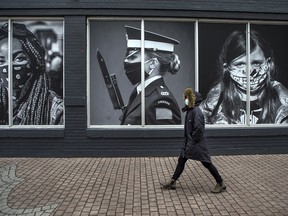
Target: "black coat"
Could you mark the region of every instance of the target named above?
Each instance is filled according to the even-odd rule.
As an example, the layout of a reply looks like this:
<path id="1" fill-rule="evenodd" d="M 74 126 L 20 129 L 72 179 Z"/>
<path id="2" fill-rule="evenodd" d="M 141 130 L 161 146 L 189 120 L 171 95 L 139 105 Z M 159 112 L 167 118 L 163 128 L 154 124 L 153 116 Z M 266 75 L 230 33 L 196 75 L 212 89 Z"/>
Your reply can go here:
<path id="1" fill-rule="evenodd" d="M 171 92 L 165 84 L 163 78 L 159 78 L 148 85 L 145 89 L 145 124 L 150 125 L 162 125 L 177 124 L 181 124 L 181 114 L 180 109 L 176 100 Z M 128 104 L 122 115 L 121 120 L 121 125 L 141 125 L 141 94 L 139 94 L 135 97 L 132 92 Z"/>
<path id="2" fill-rule="evenodd" d="M 206 137 L 205 136 L 205 125 L 204 116 L 202 112 L 199 107 L 199 105 L 201 101 L 201 96 L 199 92 L 195 93 L 196 97 L 196 101 L 195 106 L 194 108 L 186 108 L 186 114 L 184 126 L 184 141 L 182 145 L 181 152 L 181 156 L 185 158 L 196 160 L 198 161 L 209 162 L 211 163 L 211 158 Z"/>

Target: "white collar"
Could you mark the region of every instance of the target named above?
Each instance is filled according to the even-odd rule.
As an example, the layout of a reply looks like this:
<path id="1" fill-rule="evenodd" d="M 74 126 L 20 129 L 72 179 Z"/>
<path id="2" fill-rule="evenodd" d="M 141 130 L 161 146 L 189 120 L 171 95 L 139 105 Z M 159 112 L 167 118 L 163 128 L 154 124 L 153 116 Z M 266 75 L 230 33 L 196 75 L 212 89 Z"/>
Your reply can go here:
<path id="1" fill-rule="evenodd" d="M 157 76 L 154 76 L 150 78 L 149 78 L 144 82 L 145 88 L 154 81 L 161 78 L 163 76 L 159 75 L 155 75 Z M 142 88 L 141 84 L 141 82 L 137 87 L 137 94 L 138 94 L 142 91 L 141 86 Z"/>

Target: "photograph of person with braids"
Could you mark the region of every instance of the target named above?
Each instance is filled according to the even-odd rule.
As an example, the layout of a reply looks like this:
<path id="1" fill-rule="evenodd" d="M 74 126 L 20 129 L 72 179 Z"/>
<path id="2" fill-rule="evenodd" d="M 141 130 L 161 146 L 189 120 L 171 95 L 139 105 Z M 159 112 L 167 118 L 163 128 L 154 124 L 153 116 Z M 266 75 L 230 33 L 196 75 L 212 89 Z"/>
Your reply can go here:
<path id="1" fill-rule="evenodd" d="M 9 27 L 8 23 L 4 23 L 0 29 L 0 125 L 8 125 L 10 117 L 11 119 L 12 125 L 63 125 L 63 99 L 50 88 L 50 79 L 46 70 L 45 49 L 38 38 L 22 23 L 13 22 L 10 27 L 13 34 L 13 38 L 11 41 L 11 51 L 9 48 L 8 38 Z M 13 101 L 13 117 L 9 111 L 9 101 Z M 8 87 L 9 80 L 12 84 L 12 92 L 9 92 Z M 9 67 L 11 67 L 11 73 L 12 77 L 9 77 Z M 13 56 L 10 62 L 9 60 L 9 56 Z"/>

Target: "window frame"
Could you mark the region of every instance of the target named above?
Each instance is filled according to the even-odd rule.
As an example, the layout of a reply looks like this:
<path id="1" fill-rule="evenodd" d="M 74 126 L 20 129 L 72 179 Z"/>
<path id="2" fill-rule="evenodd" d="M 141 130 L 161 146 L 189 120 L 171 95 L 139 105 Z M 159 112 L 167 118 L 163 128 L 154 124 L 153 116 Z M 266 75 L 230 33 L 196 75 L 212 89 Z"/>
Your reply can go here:
<path id="1" fill-rule="evenodd" d="M 0 129 L 7 130 L 8 135 L 4 135 L 4 137 L 11 136 L 10 131 L 18 131 L 24 128 L 27 133 L 26 136 L 31 137 L 35 135 L 35 131 L 38 131 L 44 129 L 49 133 L 44 133 L 43 136 L 49 136 L 62 137 L 63 133 L 61 129 L 65 129 L 65 106 L 64 102 L 65 94 L 65 61 L 64 63 L 65 55 L 65 21 L 63 17 L 18 17 L 9 17 L 5 18 L 1 18 L 0 21 L 4 23 L 7 22 L 8 24 L 8 46 L 9 48 L 8 53 L 9 57 L 8 62 L 9 62 L 8 69 L 8 80 L 9 78 L 8 86 L 9 102 L 8 106 L 9 114 L 9 125 L 0 125 Z M 63 124 L 61 125 L 13 125 L 13 100 L 11 96 L 13 90 L 13 86 L 11 85 L 12 73 L 12 52 L 11 52 L 13 44 L 12 45 L 13 39 L 13 30 L 11 27 L 13 23 L 18 21 L 19 22 L 47 21 L 52 21 L 62 22 L 62 30 L 63 42 L 62 46 L 63 58 L 63 79 L 62 83 L 63 87 Z M 47 131 L 52 131 L 50 136 L 50 132 Z M 40 136 L 42 136 L 41 133 L 40 131 Z"/>
<path id="2" fill-rule="evenodd" d="M 141 21 L 141 25 L 145 25 L 144 21 L 166 21 L 185 22 L 189 22 L 194 23 L 194 31 L 195 37 L 194 41 L 195 51 L 195 73 L 194 71 L 195 80 L 194 85 L 197 92 L 199 89 L 199 42 L 198 44 L 199 36 L 199 31 L 198 27 L 199 23 L 224 23 L 244 24 L 246 27 L 246 33 L 248 38 L 250 31 L 250 25 L 253 24 L 284 25 L 288 25 L 288 22 L 284 21 L 268 21 L 246 20 L 239 20 L 217 19 L 200 19 L 162 18 L 153 17 L 147 18 L 141 18 L 135 17 L 131 18 L 103 17 L 88 17 L 87 20 L 87 94 L 88 98 L 87 103 L 87 126 L 88 130 L 98 129 L 102 131 L 107 129 L 111 130 L 120 130 L 120 131 L 129 129 L 134 130 L 139 130 L 145 129 L 150 130 L 157 129 L 178 130 L 183 128 L 183 124 L 181 125 L 147 125 L 143 124 L 143 117 L 141 125 L 125 126 L 127 125 L 99 125 L 91 124 L 91 111 L 90 102 L 91 98 L 90 91 L 90 77 L 91 73 L 90 62 L 90 21 L 100 20 L 111 21 L 115 21 L 119 20 L 124 21 L 126 20 Z M 273 124 L 275 123 L 267 124 L 251 124 L 248 120 L 250 117 L 250 99 L 250 88 L 248 88 L 247 92 L 249 95 L 246 105 L 246 110 L 248 114 L 246 117 L 246 124 L 240 125 L 206 125 L 207 129 L 211 128 L 212 130 L 227 129 L 253 129 L 272 128 L 287 128 L 288 124 Z M 144 103 L 141 104 L 142 110 L 145 105 L 145 101 L 143 98 L 144 94 L 142 91 L 142 99 Z M 247 40 L 247 50 L 250 50 L 250 40 Z M 247 52 L 247 60 L 249 63 L 250 56 L 250 52 Z M 247 70 L 248 72 L 251 66 L 247 63 Z M 144 77 L 143 65 L 142 67 L 142 80 Z M 250 78 L 247 82 L 248 87 L 250 86 Z M 142 58 L 142 63 L 144 62 Z M 247 74 L 248 79 L 249 74 Z"/>

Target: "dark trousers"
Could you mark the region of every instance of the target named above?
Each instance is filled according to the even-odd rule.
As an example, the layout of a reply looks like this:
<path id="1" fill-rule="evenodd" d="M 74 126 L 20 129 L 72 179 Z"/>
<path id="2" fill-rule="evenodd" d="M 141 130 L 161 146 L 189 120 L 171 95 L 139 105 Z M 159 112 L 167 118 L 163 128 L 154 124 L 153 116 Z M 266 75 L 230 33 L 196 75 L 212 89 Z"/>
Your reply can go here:
<path id="1" fill-rule="evenodd" d="M 179 178 L 183 171 L 186 163 L 188 159 L 180 156 L 178 159 L 178 163 L 173 176 L 172 175 L 172 179 L 176 181 Z M 206 162 L 201 162 L 204 167 L 207 168 L 212 175 L 216 181 L 218 183 L 222 183 L 223 180 L 222 179 L 217 169 L 212 163 Z"/>

